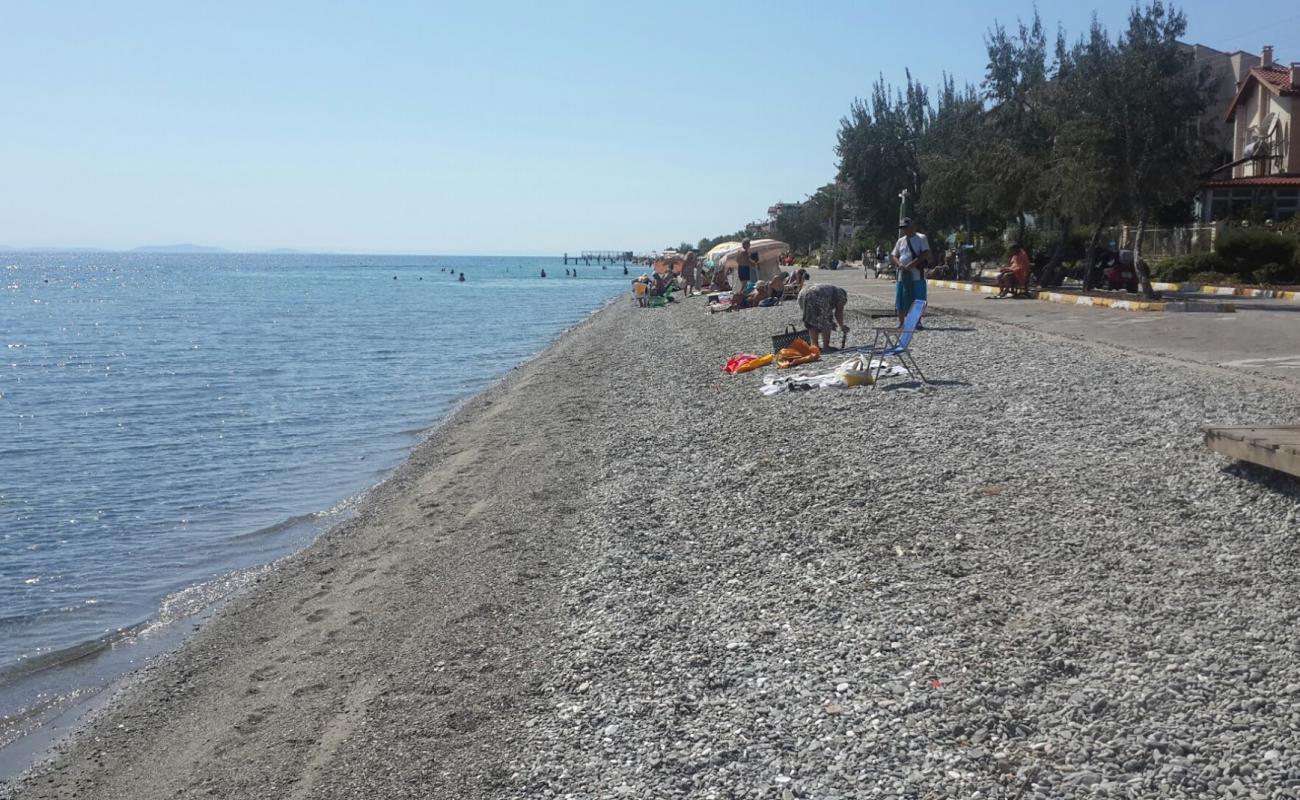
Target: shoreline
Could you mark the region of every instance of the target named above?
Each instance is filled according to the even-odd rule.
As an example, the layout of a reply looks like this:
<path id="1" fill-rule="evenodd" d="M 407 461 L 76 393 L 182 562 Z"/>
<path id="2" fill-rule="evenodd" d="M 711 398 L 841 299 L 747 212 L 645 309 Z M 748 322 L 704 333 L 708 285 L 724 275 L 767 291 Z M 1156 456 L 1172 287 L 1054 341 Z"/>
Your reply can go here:
<path id="1" fill-rule="evenodd" d="M 355 519 L 329 532 L 214 618 L 196 638 L 149 670 L 13 796 L 20 798 L 284 797 L 809 796 L 832 798 L 1016 791 L 1058 798 L 1104 783 L 1121 796 L 1161 794 L 1175 745 L 1209 764 L 1241 752 L 1248 740 L 1278 749 L 1278 769 L 1225 777 L 1263 787 L 1291 768 L 1298 721 L 1276 702 L 1300 681 L 1300 631 L 1287 623 L 1286 599 L 1300 573 L 1300 491 L 1250 470 L 1233 470 L 1200 448 L 1195 421 L 1235 422 L 1258 413 L 1300 414 L 1295 396 L 1092 345 L 1074 346 L 1010 326 L 940 314 L 915 346 L 936 390 L 912 391 L 906 378 L 873 388 L 758 397 L 759 375 L 727 377 L 717 371 L 729 355 L 762 347 L 798 311 L 787 306 L 714 316 L 690 300 L 657 310 L 608 305 L 465 406 L 419 446 Z M 1104 479 L 1118 460 L 1144 483 Z M 1247 632 L 1264 627 L 1274 639 L 1264 652 Z M 1196 775 L 1189 797 L 1223 778 Z M 1120 424 L 1087 409 L 1125 408 Z M 1207 683 L 1189 695 L 1187 674 Z"/>
<path id="2" fill-rule="evenodd" d="M 258 587 L 269 573 L 283 568 L 321 540 L 344 528 L 372 503 L 377 492 L 404 470 L 420 449 L 482 397 L 502 390 L 514 373 L 541 358 L 559 341 L 583 326 L 622 297 L 621 293 L 596 307 L 559 332 L 552 341 L 502 373 L 484 387 L 458 398 L 435 420 L 417 432 L 418 440 L 409 448 L 405 456 L 378 481 L 320 511 L 306 513 L 270 527 L 328 514 L 336 517 L 335 509 L 347 505 L 343 518 L 330 521 L 310 535 L 297 548 L 269 562 L 237 569 L 168 595 L 157 612 L 128 629 L 105 636 L 101 641 L 87 644 L 87 653 L 18 673 L 14 685 L 49 672 L 87 667 L 93 679 L 88 687 L 79 683 L 69 695 L 60 694 L 44 708 L 23 715 L 42 717 L 41 725 L 17 735 L 5 748 L 16 748 L 18 756 L 10 756 L 14 767 L 7 775 L 0 775 L 0 799 L 10 795 L 42 771 L 61 749 L 71 745 L 117 703 L 123 695 L 144 680 L 164 661 L 172 657 L 203 631 L 210 619 Z M 201 605 L 170 620 L 160 619 L 169 600 L 198 588 L 235 580 L 238 585 L 202 601 Z M 100 658 L 125 666 L 97 669 Z"/>

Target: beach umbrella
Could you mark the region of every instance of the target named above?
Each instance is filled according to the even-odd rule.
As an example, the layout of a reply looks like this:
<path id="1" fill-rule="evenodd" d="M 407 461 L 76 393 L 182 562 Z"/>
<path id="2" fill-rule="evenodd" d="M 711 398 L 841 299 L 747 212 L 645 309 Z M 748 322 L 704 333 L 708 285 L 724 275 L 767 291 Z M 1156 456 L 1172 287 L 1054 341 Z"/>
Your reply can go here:
<path id="1" fill-rule="evenodd" d="M 720 263 L 723 256 L 727 253 L 735 249 L 740 249 L 741 243 L 737 241 L 730 241 L 717 244 L 703 255 L 701 260 L 705 267 L 715 267 Z"/>
<path id="2" fill-rule="evenodd" d="M 781 272 L 780 256 L 790 248 L 786 243 L 772 239 L 751 240 L 750 251 L 759 255 L 759 277 L 763 280 L 770 280 Z M 718 265 L 727 269 L 734 269 L 738 264 L 738 258 L 743 251 L 739 244 L 734 249 L 727 251 L 716 260 Z"/>

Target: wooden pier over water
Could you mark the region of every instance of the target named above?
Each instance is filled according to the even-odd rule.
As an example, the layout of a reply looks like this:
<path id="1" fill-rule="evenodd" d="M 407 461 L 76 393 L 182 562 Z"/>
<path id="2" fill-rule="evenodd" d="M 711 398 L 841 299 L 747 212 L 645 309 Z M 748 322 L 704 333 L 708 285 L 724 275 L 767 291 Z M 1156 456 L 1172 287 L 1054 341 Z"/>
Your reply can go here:
<path id="1" fill-rule="evenodd" d="M 571 256 L 567 253 L 564 254 L 564 262 L 567 266 L 571 260 L 573 264 L 583 263 L 589 265 L 593 263 L 602 264 L 628 263 L 634 259 L 632 251 L 627 251 L 583 250 L 578 256 Z"/>

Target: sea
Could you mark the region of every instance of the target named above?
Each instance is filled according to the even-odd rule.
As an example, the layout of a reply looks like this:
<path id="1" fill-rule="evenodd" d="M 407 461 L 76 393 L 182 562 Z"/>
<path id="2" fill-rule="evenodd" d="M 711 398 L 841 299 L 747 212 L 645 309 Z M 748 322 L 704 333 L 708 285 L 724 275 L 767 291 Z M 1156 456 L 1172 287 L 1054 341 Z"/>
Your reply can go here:
<path id="1" fill-rule="evenodd" d="M 0 780 L 13 776 L 106 694 L 115 681 L 175 645 L 225 598 L 350 514 L 368 490 L 382 481 L 454 407 L 546 347 L 557 336 L 628 289 L 623 264 L 566 265 L 560 258 L 3 252 L 0 256 Z"/>

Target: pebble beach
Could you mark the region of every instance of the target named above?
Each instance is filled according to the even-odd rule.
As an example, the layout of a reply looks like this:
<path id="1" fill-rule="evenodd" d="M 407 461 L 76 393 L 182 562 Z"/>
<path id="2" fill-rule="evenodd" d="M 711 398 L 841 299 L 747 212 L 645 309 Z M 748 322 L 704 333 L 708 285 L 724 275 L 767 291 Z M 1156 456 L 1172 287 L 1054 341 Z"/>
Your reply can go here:
<path id="1" fill-rule="evenodd" d="M 104 708 L 27 778 L 0 790 L 9 798 L 845 798 L 1300 797 L 1300 629 L 1294 591 L 1300 579 L 1300 485 L 1292 478 L 1229 462 L 1201 447 L 1201 427 L 1300 418 L 1295 386 L 1045 335 L 972 315 L 933 314 L 913 352 L 934 386 L 896 377 L 873 386 L 760 396 L 764 370 L 732 377 L 719 370 L 733 354 L 769 352 L 771 335 L 799 317 L 795 304 L 711 316 L 699 297 L 643 310 L 620 298 L 451 416 L 349 521 L 282 563 L 215 615 L 183 647 L 133 676 Z M 846 317 L 856 344 L 874 323 L 854 297 Z"/>

